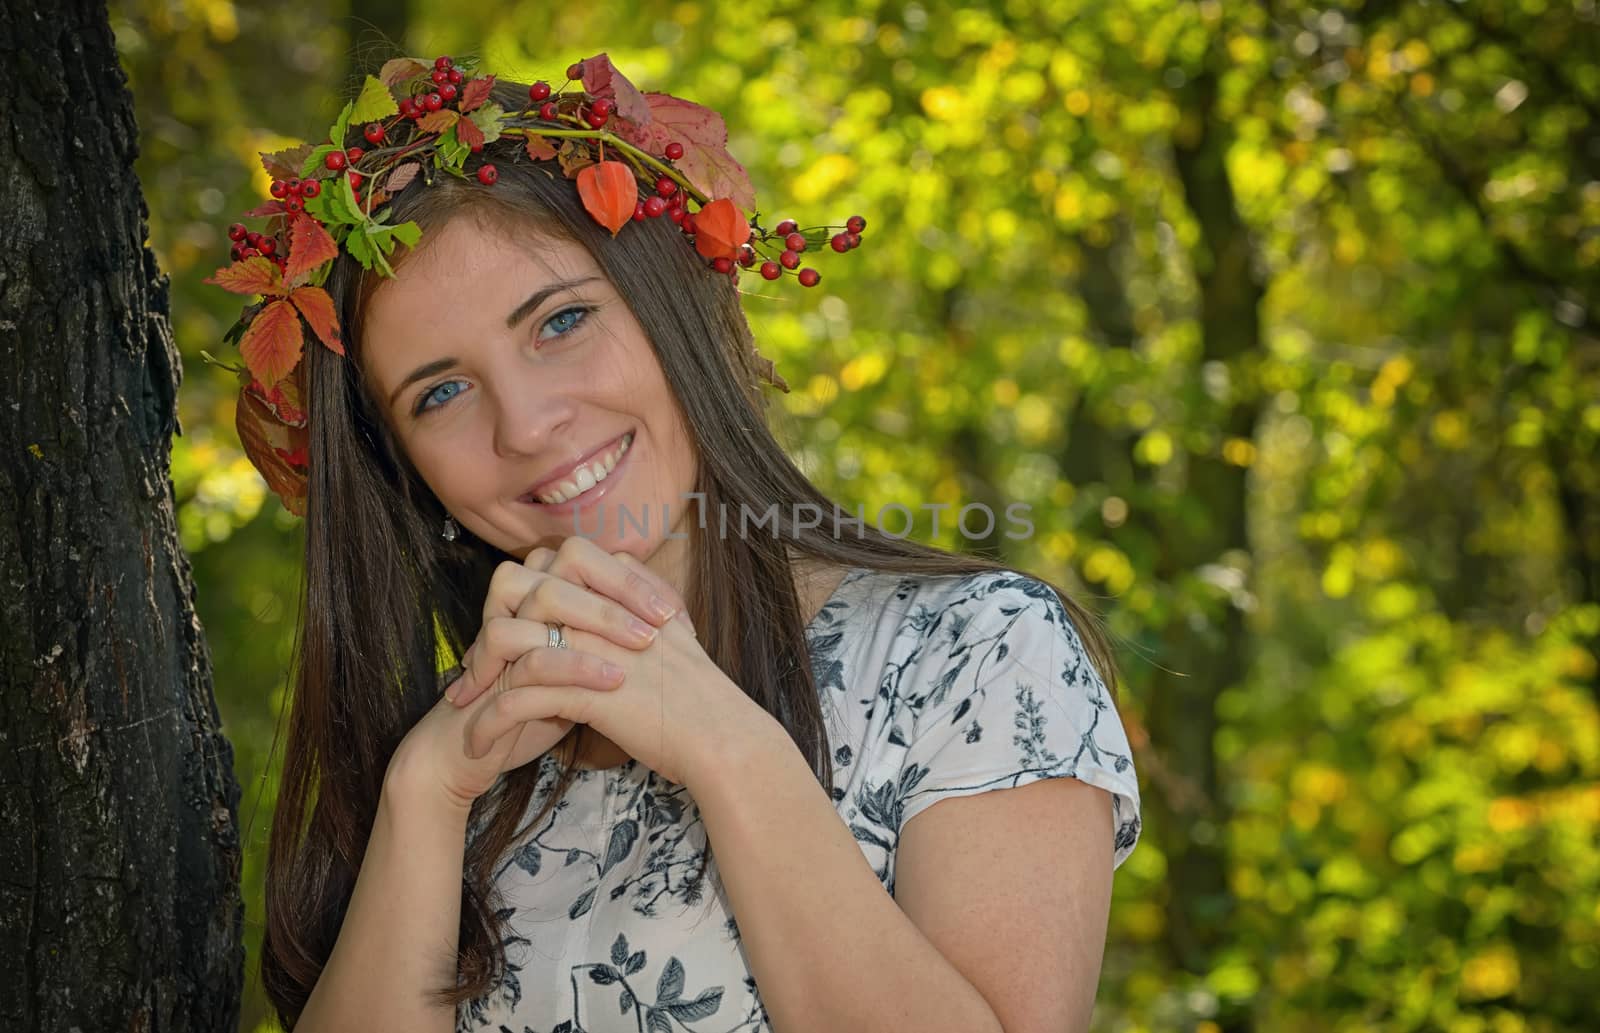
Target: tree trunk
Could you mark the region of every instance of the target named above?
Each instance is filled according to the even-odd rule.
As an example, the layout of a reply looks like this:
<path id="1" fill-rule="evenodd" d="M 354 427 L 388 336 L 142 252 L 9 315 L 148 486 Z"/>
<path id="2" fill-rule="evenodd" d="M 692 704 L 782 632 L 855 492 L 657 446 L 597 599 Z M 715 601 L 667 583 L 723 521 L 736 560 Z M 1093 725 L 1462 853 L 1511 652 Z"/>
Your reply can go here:
<path id="1" fill-rule="evenodd" d="M 0 664 L 0 967 L 0 1029 L 231 1032 L 237 1023 L 243 966 L 237 811 L 239 790 L 212 693 L 209 657 L 194 610 L 191 571 L 176 532 L 169 466 L 181 369 L 169 328 L 167 282 L 144 244 L 146 207 L 132 169 L 138 135 L 105 6 L 83 0 L 6 0 L 0 7 L 0 103 L 8 130 L 0 135 L 0 355 L 6 386 L 0 403 L 0 500 Z"/>
<path id="2" fill-rule="evenodd" d="M 1148 717 L 1151 737 L 1167 751 L 1173 767 L 1192 778 L 1198 791 L 1191 800 L 1157 797 L 1152 808 L 1159 812 L 1169 858 L 1168 945 L 1176 962 L 1192 973 L 1203 974 L 1216 962 L 1218 950 L 1228 942 L 1232 904 L 1227 883 L 1226 830 L 1230 813 L 1215 753 L 1218 696 L 1247 675 L 1251 657 L 1242 611 L 1224 599 L 1219 612 L 1206 614 L 1203 634 L 1182 618 L 1169 627 L 1161 661 L 1184 676 L 1165 680 L 1152 691 Z M 1254 387 L 1239 382 L 1247 374 L 1240 360 L 1263 350 L 1259 310 L 1264 291 L 1252 266 L 1252 248 L 1224 165 L 1230 138 L 1217 113 L 1217 72 L 1209 67 L 1197 75 L 1183 94 L 1184 118 L 1174 140 L 1174 159 L 1186 200 L 1200 228 L 1201 246 L 1195 260 L 1201 307 L 1202 361 L 1228 364 L 1237 384 L 1218 421 L 1226 436 L 1253 443 L 1258 413 Z M 1186 490 L 1206 519 L 1173 527 L 1164 535 L 1155 575 L 1170 585 L 1206 566 L 1249 554 L 1246 468 L 1210 454 L 1190 456 Z M 1251 1014 L 1242 1008 L 1217 1017 L 1224 1031 L 1250 1029 Z"/>

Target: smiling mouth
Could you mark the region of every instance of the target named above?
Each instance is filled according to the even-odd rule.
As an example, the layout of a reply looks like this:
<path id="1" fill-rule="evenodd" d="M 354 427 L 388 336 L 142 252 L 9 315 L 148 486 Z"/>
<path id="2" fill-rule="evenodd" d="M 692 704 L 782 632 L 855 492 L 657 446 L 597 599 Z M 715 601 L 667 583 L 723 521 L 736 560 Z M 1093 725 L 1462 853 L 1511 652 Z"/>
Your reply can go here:
<path id="1" fill-rule="evenodd" d="M 521 497 L 522 501 L 553 505 L 569 502 L 588 492 L 605 481 L 631 447 L 636 432 L 628 431 L 618 444 L 603 454 L 578 467 L 562 479 L 537 493 L 527 493 Z"/>

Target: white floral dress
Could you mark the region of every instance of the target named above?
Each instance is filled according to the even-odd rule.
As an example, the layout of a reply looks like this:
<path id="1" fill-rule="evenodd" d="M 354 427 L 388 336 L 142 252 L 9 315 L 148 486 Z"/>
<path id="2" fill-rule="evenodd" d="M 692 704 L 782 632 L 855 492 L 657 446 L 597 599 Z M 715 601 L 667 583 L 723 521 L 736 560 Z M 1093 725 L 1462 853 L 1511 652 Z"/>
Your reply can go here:
<path id="1" fill-rule="evenodd" d="M 850 571 L 806 629 L 818 690 L 824 699 L 834 766 L 833 801 L 889 895 L 893 893 L 896 844 L 904 824 L 936 801 L 1058 777 L 1075 777 L 1113 793 L 1114 863 L 1121 865 L 1140 834 L 1139 792 L 1128 739 L 1108 694 L 1054 590 L 1034 578 L 1009 572 L 933 577 L 857 570 Z M 728 904 L 715 878 L 715 854 L 703 881 L 695 882 L 707 836 L 690 792 L 630 759 L 618 768 L 580 771 L 566 795 L 504 862 L 496 881 L 509 922 L 508 969 L 492 991 L 457 1008 L 457 1033 L 669 1033 L 769 1033 L 770 1027 Z M 556 779 L 553 757 L 539 758 L 541 777 L 524 823 L 540 806 Z"/>

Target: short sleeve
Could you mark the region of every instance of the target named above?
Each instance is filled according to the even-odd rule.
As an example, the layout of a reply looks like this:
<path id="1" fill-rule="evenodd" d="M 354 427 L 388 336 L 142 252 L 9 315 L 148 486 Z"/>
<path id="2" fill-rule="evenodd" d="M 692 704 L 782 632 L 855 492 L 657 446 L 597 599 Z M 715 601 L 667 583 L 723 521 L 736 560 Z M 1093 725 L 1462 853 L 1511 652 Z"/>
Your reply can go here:
<path id="1" fill-rule="evenodd" d="M 914 681 L 902 690 L 914 718 L 899 785 L 900 825 L 941 799 L 1024 785 L 1044 778 L 1071 777 L 1112 793 L 1114 866 L 1120 866 L 1133 849 L 1141 830 L 1139 790 L 1127 734 L 1107 689 L 1064 606 L 1049 584 L 1010 572 L 967 578 L 939 615 L 946 633 L 928 642 Z"/>

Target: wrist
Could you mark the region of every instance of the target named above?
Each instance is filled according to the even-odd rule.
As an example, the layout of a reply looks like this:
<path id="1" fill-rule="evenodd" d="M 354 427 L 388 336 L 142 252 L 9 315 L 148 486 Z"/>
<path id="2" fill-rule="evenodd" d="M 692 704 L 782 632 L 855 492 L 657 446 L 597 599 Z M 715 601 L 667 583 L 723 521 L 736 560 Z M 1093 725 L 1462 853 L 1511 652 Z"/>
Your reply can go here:
<path id="1" fill-rule="evenodd" d="M 386 805 L 401 813 L 422 815 L 431 820 L 465 826 L 473 801 L 448 790 L 429 772 L 422 770 L 404 756 L 404 751 L 397 751 L 386 771 L 381 790 L 380 806 Z"/>
<path id="2" fill-rule="evenodd" d="M 700 753 L 700 761 L 685 781 L 696 796 L 725 784 L 742 782 L 763 766 L 786 754 L 799 754 L 799 748 L 782 724 L 764 710 L 752 704 L 755 713 L 735 732 L 719 735 L 717 743 Z"/>

